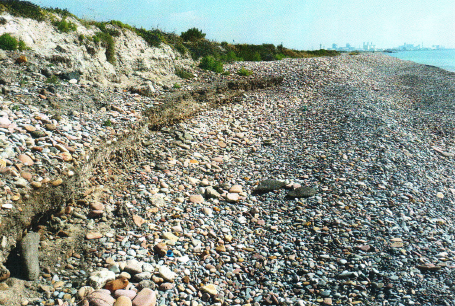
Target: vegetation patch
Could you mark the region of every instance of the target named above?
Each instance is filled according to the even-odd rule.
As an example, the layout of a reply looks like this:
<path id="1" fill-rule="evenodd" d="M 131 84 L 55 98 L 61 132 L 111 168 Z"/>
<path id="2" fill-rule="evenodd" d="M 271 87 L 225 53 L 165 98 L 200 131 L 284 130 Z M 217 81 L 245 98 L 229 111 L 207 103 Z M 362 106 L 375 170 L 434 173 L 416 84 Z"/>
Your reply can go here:
<path id="1" fill-rule="evenodd" d="M 249 76 L 253 74 L 253 72 L 252 71 L 247 69 L 244 67 L 242 67 L 237 73 L 238 75 L 243 76 Z"/>
<path id="2" fill-rule="evenodd" d="M 26 46 L 26 45 L 24 41 L 20 40 L 19 41 L 14 37 L 7 33 L 6 33 L 0 36 L 0 49 L 12 51 L 17 50 L 22 51 L 30 49 Z"/>
<path id="3" fill-rule="evenodd" d="M 224 71 L 223 67 L 223 63 L 221 61 L 217 60 L 212 56 L 209 55 L 202 58 L 200 63 L 199 66 L 200 68 L 218 73 L 222 73 Z"/>
<path id="4" fill-rule="evenodd" d="M 176 89 L 180 89 L 181 87 L 181 85 L 177 83 L 174 83 L 173 88 Z"/>
<path id="5" fill-rule="evenodd" d="M 66 20 L 66 17 L 64 17 L 59 21 L 54 22 L 54 24 L 60 32 L 66 33 L 77 30 L 77 26 L 73 23 L 69 21 Z"/>
<path id="6" fill-rule="evenodd" d="M 7 33 L 6 33 L 0 36 L 0 49 L 13 51 L 18 49 L 18 42 L 16 38 Z"/>
<path id="7" fill-rule="evenodd" d="M 0 12 L 4 11 L 8 12 L 12 15 L 18 17 L 30 18 L 39 21 L 44 21 L 46 17 L 45 11 L 38 6 L 32 3 L 25 1 L 2 1 L 2 4 L 0 4 Z"/>
<path id="8" fill-rule="evenodd" d="M 207 35 L 200 30 L 196 28 L 192 28 L 184 32 L 181 33 L 181 38 L 185 41 L 195 41 L 206 38 L 204 37 Z"/>
<path id="9" fill-rule="evenodd" d="M 175 70 L 175 74 L 179 77 L 185 79 L 191 79 L 195 76 L 192 73 L 182 68 L 176 68 Z"/>
<path id="10" fill-rule="evenodd" d="M 107 49 L 105 53 L 107 61 L 113 65 L 115 65 L 116 60 L 115 55 L 115 42 L 113 38 L 109 33 L 101 32 L 97 32 L 94 37 L 93 40 L 97 43 L 101 42 L 102 46 Z"/>
<path id="11" fill-rule="evenodd" d="M 59 82 L 59 80 L 57 76 L 55 75 L 50 76 L 52 77 L 47 78 L 47 80 L 45 82 L 49 84 L 58 84 Z"/>

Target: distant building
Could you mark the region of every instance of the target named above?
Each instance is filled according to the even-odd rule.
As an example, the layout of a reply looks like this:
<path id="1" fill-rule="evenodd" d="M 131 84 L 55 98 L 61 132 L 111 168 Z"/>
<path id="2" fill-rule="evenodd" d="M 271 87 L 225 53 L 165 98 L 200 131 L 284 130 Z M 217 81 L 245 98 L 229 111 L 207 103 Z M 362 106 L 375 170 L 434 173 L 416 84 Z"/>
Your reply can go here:
<path id="1" fill-rule="evenodd" d="M 367 42 L 365 43 L 364 41 L 363 46 L 363 51 L 376 51 L 376 46 L 372 44 L 374 43 L 371 42 Z"/>

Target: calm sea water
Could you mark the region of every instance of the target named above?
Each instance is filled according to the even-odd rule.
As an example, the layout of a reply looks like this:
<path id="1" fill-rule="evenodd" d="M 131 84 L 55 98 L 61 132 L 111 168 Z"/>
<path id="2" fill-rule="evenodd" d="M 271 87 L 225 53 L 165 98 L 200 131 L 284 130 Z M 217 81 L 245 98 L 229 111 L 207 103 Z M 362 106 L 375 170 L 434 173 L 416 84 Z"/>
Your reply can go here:
<path id="1" fill-rule="evenodd" d="M 430 65 L 438 67 L 446 70 L 455 72 L 455 49 L 446 49 L 444 50 L 418 51 L 406 51 L 394 53 L 387 53 L 388 55 L 396 57 L 405 60 L 409 60 L 417 63 Z"/>

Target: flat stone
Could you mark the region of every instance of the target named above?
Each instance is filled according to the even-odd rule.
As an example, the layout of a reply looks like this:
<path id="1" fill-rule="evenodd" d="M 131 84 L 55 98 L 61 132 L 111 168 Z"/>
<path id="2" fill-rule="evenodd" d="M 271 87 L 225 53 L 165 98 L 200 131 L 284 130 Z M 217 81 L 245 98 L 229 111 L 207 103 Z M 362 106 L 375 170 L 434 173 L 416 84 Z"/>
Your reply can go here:
<path id="1" fill-rule="evenodd" d="M 148 288 L 143 288 L 137 295 L 134 299 L 133 302 L 133 306 L 155 306 L 156 304 L 156 293 L 152 290 Z"/>
<path id="2" fill-rule="evenodd" d="M 106 283 L 115 279 L 115 273 L 111 271 L 107 270 L 100 270 L 91 273 L 88 280 L 89 285 L 95 289 L 99 289 L 103 288 L 106 284 Z"/>
<path id="3" fill-rule="evenodd" d="M 113 306 L 115 301 L 115 299 L 111 296 L 109 291 L 107 290 L 95 290 L 95 291 L 89 294 L 86 298 L 86 299 L 90 304 L 92 306 Z"/>
<path id="4" fill-rule="evenodd" d="M 64 181 L 60 178 L 57 178 L 57 179 L 51 182 L 52 186 L 56 187 L 62 184 L 63 182 Z"/>
<path id="5" fill-rule="evenodd" d="M 280 189 L 286 186 L 285 182 L 273 179 L 269 179 L 259 182 L 259 183 L 257 187 L 254 190 L 255 193 L 264 193 Z"/>
<path id="6" fill-rule="evenodd" d="M 123 289 L 127 287 L 129 283 L 128 279 L 124 278 L 125 277 L 121 277 L 114 280 L 107 282 L 105 286 L 104 285 L 104 289 L 107 289 L 111 291 L 111 292 L 115 292 L 116 290 Z"/>
<path id="7" fill-rule="evenodd" d="M 227 144 L 226 143 L 222 141 L 218 141 L 217 143 L 219 147 L 220 146 L 222 148 L 226 148 Z"/>
<path id="8" fill-rule="evenodd" d="M 40 236 L 38 233 L 30 232 L 22 239 L 20 244 L 21 248 L 21 253 L 23 261 L 23 269 L 25 276 L 28 280 L 34 280 L 38 279 L 40 271 L 39 262 L 39 257 L 38 259 L 39 254 L 38 250 L 40 241 Z"/>
<path id="9" fill-rule="evenodd" d="M 91 232 L 86 234 L 86 239 L 90 240 L 94 239 L 98 239 L 103 237 L 103 234 L 102 234 L 98 232 Z"/>
<path id="10" fill-rule="evenodd" d="M 33 161 L 28 155 L 24 154 L 20 154 L 18 157 L 19 161 L 23 163 L 24 165 L 31 166 L 35 163 Z"/>
<path id="11" fill-rule="evenodd" d="M 228 193 L 226 196 L 226 200 L 229 202 L 238 202 L 239 200 L 239 194 L 237 193 Z"/>
<path id="12" fill-rule="evenodd" d="M 164 232 L 163 234 L 162 232 L 162 237 L 166 239 L 171 241 L 176 242 L 179 240 L 179 237 L 178 237 L 172 233 L 170 232 Z"/>
<path id="13" fill-rule="evenodd" d="M 205 196 L 208 198 L 213 198 L 215 199 L 220 198 L 221 195 L 212 187 L 210 186 L 205 189 Z"/>
<path id="14" fill-rule="evenodd" d="M 88 295 L 91 294 L 94 290 L 95 289 L 89 286 L 84 286 L 79 289 L 77 295 L 78 293 L 79 298 L 83 299 L 84 298 Z"/>
<path id="15" fill-rule="evenodd" d="M 125 296 L 133 300 L 137 294 L 137 292 L 133 290 L 132 290 L 119 289 L 114 292 L 114 296 L 115 298 L 119 298 L 121 296 Z"/>
<path id="16" fill-rule="evenodd" d="M 225 245 L 221 244 L 222 245 L 219 245 L 214 249 L 218 252 L 226 252 L 226 248 Z"/>
<path id="17" fill-rule="evenodd" d="M 205 292 L 211 295 L 217 295 L 218 293 L 216 285 L 212 284 L 208 284 L 201 287 L 201 291 Z"/>
<path id="18" fill-rule="evenodd" d="M 133 260 L 128 260 L 126 263 L 125 269 L 124 270 L 132 275 L 134 275 L 142 272 L 143 271 L 142 268 L 143 263 L 135 259 L 131 259 Z"/>
<path id="19" fill-rule="evenodd" d="M 32 187 L 37 189 L 42 187 L 42 183 L 37 181 L 33 181 L 30 183 Z"/>
<path id="20" fill-rule="evenodd" d="M 30 134 L 31 134 L 33 138 L 40 138 L 45 137 L 47 136 L 46 132 L 45 132 L 41 130 L 34 130 L 36 131 L 31 131 Z"/>
<path id="21" fill-rule="evenodd" d="M 417 268 L 421 271 L 423 272 L 428 271 L 438 271 L 442 269 L 442 267 L 437 265 L 431 264 L 425 264 L 423 265 L 418 265 Z"/>
<path id="22" fill-rule="evenodd" d="M 28 181 L 30 181 L 32 178 L 32 174 L 29 172 L 21 172 L 21 177 L 27 180 Z"/>
<path id="23" fill-rule="evenodd" d="M 59 155 L 64 161 L 68 162 L 72 160 L 72 155 L 68 152 L 61 152 L 63 153 L 59 153 Z"/>
<path id="24" fill-rule="evenodd" d="M 314 188 L 308 187 L 299 187 L 298 189 L 292 190 L 288 192 L 287 196 L 293 198 L 307 198 L 315 195 L 317 192 Z"/>
<path id="25" fill-rule="evenodd" d="M 31 132 L 36 131 L 36 127 L 35 127 L 31 125 L 25 125 L 24 127 L 27 132 Z"/>
<path id="26" fill-rule="evenodd" d="M 91 202 L 90 204 L 90 208 L 93 210 L 104 210 L 105 208 L 104 204 L 103 204 L 99 202 Z"/>
<path id="27" fill-rule="evenodd" d="M 147 280 L 151 279 L 152 274 L 149 272 L 143 272 L 135 274 L 133 278 L 135 278 L 133 279 L 139 282 L 143 280 Z"/>
<path id="28" fill-rule="evenodd" d="M 189 200 L 190 202 L 196 204 L 205 202 L 204 201 L 204 197 L 203 199 L 202 195 L 196 194 L 198 195 L 191 195 L 189 198 Z"/>
<path id="29" fill-rule="evenodd" d="M 177 275 L 176 273 L 172 271 L 166 266 L 160 266 L 159 269 L 159 273 L 161 277 L 166 280 L 172 282 L 175 278 Z"/>
<path id="30" fill-rule="evenodd" d="M 170 290 L 174 288 L 174 284 L 167 282 L 160 284 L 159 289 L 161 291 L 165 291 Z"/>
<path id="31" fill-rule="evenodd" d="M 243 188 L 241 185 L 234 185 L 229 189 L 229 193 L 241 193 Z"/>
<path id="32" fill-rule="evenodd" d="M 122 296 L 118 297 L 114 304 L 114 306 L 132 306 L 132 301 L 129 297 L 125 296 Z"/>
<path id="33" fill-rule="evenodd" d="M 153 249 L 155 253 L 159 255 L 160 256 L 165 256 L 167 252 L 168 248 L 168 246 L 164 243 L 159 243 L 155 245 Z"/>
<path id="34" fill-rule="evenodd" d="M 113 305 L 114 306 L 132 306 L 132 299 L 126 296 L 120 296 L 118 297 L 117 297 Z"/>

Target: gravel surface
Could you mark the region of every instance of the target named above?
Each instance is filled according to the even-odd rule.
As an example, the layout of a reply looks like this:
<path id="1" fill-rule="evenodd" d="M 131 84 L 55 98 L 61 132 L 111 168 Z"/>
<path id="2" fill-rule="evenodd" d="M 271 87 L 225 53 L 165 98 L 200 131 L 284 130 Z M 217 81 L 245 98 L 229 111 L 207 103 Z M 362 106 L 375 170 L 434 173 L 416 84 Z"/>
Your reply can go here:
<path id="1" fill-rule="evenodd" d="M 281 87 L 245 93 L 242 101 L 207 111 L 181 123 L 145 134 L 139 150 L 131 152 L 136 158 L 127 161 L 115 156 L 95 172 L 91 187 L 65 222 L 86 226 L 87 232 L 83 253 L 73 252 L 69 258 L 55 266 L 45 267 L 39 281 L 34 283 L 45 293 L 40 298 L 24 301 L 24 305 L 75 305 L 84 295 L 91 305 L 112 305 L 115 297 L 126 296 L 138 305 L 149 305 L 144 300 L 156 298 L 157 305 L 417 305 L 454 305 L 454 154 L 454 74 L 436 68 L 403 61 L 380 54 L 370 54 L 261 63 L 236 63 L 227 68 L 233 72 L 244 66 L 259 75 L 284 75 Z M 105 287 L 112 291 L 91 291 Z"/>

